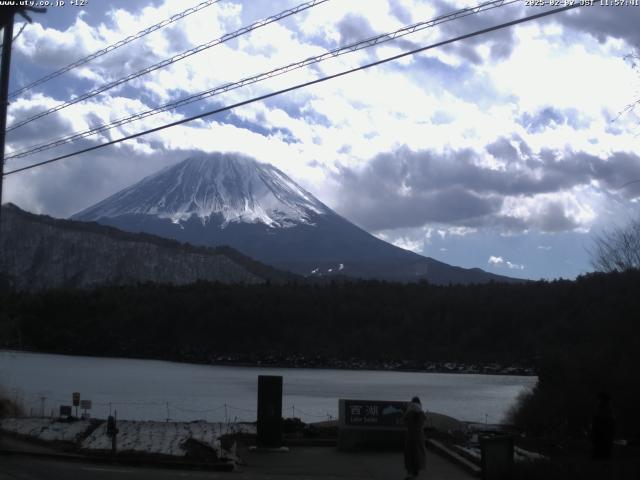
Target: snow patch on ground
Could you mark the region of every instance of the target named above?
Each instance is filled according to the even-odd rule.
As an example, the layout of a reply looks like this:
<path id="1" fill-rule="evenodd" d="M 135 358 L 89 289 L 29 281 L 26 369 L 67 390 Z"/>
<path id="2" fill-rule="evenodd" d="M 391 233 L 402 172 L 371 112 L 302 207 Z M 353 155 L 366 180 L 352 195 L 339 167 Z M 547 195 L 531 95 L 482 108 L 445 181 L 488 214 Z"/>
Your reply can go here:
<path id="1" fill-rule="evenodd" d="M 549 460 L 549 458 L 539 453 L 526 450 L 516 446 L 514 449 L 515 461 L 540 461 Z"/>
<path id="2" fill-rule="evenodd" d="M 0 420 L 0 429 L 5 431 L 46 441 L 58 441 L 77 442 L 80 438 L 90 427 L 90 422 L 86 420 L 71 422 L 61 422 L 54 419 L 42 418 L 10 418 Z"/>
<path id="3" fill-rule="evenodd" d="M 456 449 L 461 452 L 465 453 L 470 457 L 479 462 L 481 461 L 481 452 L 479 448 L 460 446 L 462 445 L 455 445 L 455 449 Z"/>
<path id="4" fill-rule="evenodd" d="M 119 452 L 124 452 L 178 456 L 184 456 L 186 452 L 182 445 L 190 438 L 199 441 L 215 450 L 218 458 L 228 458 L 232 457 L 231 453 L 223 450 L 220 439 L 224 434 L 239 433 L 255 434 L 255 425 L 212 423 L 202 421 L 190 422 L 125 421 L 118 421 L 117 448 Z M 82 442 L 81 448 L 96 451 L 111 451 L 111 439 L 106 432 L 106 423 L 104 423 Z"/>
<path id="5" fill-rule="evenodd" d="M 183 443 L 190 438 L 196 439 L 213 448 L 220 458 L 222 454 L 219 438 L 223 432 L 217 425 L 204 422 L 186 423 L 182 422 L 126 421 L 119 421 L 117 425 L 119 432 L 117 436 L 117 449 L 121 452 L 130 452 L 152 454 L 159 454 L 175 456 L 184 456 L 186 452 L 182 447 Z M 106 431 L 106 424 L 102 424 L 82 443 L 81 447 L 88 450 L 109 451 L 111 447 L 111 440 Z"/>
<path id="6" fill-rule="evenodd" d="M 547 457 L 541 454 L 523 449 L 516 446 L 514 448 L 514 462 L 527 462 L 548 460 Z M 474 459 L 476 462 L 481 463 L 481 450 L 479 446 L 470 446 L 454 445 L 455 449 L 462 453 L 466 454 L 468 458 Z"/>
<path id="7" fill-rule="evenodd" d="M 130 452 L 182 456 L 186 453 L 181 445 L 190 437 L 197 439 L 215 449 L 219 455 L 221 450 L 218 438 L 219 433 L 202 421 L 192 424 L 177 422 L 140 422 L 123 420 L 118 422 L 118 433 L 117 440 L 119 452 Z M 82 449 L 107 451 L 111 450 L 111 438 L 107 435 L 106 424 L 101 424 L 82 444 Z"/>
<path id="8" fill-rule="evenodd" d="M 182 457 L 187 454 L 182 445 L 190 438 L 199 441 L 215 450 L 218 458 L 234 459 L 234 454 L 223 449 L 219 438 L 228 434 L 241 434 L 256 435 L 256 424 L 210 423 L 204 421 L 188 422 L 168 422 L 119 420 L 116 425 L 119 431 L 117 438 L 117 452 L 156 454 Z M 90 430 L 91 422 L 84 420 L 71 422 L 42 418 L 10 418 L 0 420 L 0 429 L 9 432 L 44 441 L 66 441 L 78 444 L 82 449 L 95 452 L 111 451 L 111 440 L 106 431 L 105 421 L 81 442 L 81 438 Z"/>

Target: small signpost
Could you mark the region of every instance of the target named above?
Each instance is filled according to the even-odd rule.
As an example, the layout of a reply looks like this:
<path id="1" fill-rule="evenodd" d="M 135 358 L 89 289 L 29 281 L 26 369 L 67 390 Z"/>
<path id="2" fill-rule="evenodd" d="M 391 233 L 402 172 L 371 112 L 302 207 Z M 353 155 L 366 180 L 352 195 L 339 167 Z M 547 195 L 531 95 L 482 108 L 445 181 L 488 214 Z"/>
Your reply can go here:
<path id="1" fill-rule="evenodd" d="M 83 418 L 88 418 L 87 410 L 89 410 L 92 408 L 92 404 L 91 400 L 81 400 L 80 403 L 80 407 L 83 411 Z"/>
<path id="2" fill-rule="evenodd" d="M 78 415 L 78 407 L 80 404 L 80 392 L 73 392 L 72 395 L 72 404 L 75 408 L 75 412 L 77 418 Z"/>
<path id="3" fill-rule="evenodd" d="M 339 399 L 339 450 L 349 450 L 364 445 L 386 446 L 391 445 L 402 445 L 405 428 L 403 421 L 403 416 L 407 403 L 402 401 L 358 400 Z"/>

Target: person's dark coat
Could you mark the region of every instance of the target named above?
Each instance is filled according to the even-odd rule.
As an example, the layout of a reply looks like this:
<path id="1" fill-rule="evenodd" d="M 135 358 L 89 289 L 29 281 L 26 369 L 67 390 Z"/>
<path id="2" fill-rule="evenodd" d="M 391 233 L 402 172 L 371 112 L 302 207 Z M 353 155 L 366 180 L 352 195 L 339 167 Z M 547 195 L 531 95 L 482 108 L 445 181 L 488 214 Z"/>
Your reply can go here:
<path id="1" fill-rule="evenodd" d="M 407 429 L 405 441 L 404 459 L 406 471 L 413 475 L 417 475 L 419 471 L 426 467 L 426 455 L 424 431 L 426 416 L 419 403 L 410 402 L 404 414 L 403 419 Z"/>

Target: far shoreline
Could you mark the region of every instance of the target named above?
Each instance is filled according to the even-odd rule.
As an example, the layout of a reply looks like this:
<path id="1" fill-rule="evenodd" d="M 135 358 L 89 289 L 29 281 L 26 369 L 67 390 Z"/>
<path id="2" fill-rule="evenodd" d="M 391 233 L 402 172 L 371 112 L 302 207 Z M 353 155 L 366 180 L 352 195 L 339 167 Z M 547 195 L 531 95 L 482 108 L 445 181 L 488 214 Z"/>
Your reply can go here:
<path id="1" fill-rule="evenodd" d="M 39 350 L 8 348 L 0 348 L 0 353 L 7 354 L 17 353 L 36 354 L 126 360 L 141 360 L 207 366 L 246 368 L 314 370 L 330 370 L 384 372 L 445 374 L 533 377 L 537 377 L 535 369 L 529 366 L 511 365 L 503 365 L 496 363 L 435 362 L 391 361 L 379 361 L 375 363 L 359 359 L 329 359 L 328 363 L 314 362 L 304 362 L 305 357 L 293 357 L 293 362 L 270 362 L 266 360 L 247 361 L 243 359 L 243 355 L 219 355 L 208 359 L 186 358 L 161 358 L 149 356 L 91 355 L 83 353 L 43 351 Z M 420 362 L 422 367 L 418 366 Z"/>

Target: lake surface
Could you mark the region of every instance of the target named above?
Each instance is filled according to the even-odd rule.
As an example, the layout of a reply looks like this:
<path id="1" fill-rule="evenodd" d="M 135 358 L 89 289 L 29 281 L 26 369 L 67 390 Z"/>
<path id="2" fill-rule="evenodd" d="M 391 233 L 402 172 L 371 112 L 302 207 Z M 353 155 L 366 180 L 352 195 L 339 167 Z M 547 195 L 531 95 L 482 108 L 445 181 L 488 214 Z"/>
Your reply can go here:
<path id="1" fill-rule="evenodd" d="M 307 422 L 337 417 L 339 398 L 406 401 L 416 394 L 421 398 L 425 409 L 468 421 L 499 423 L 520 392 L 535 385 L 537 377 L 494 375 L 447 374 L 404 372 L 238 367 L 199 365 L 151 360 L 87 357 L 5 351 L 0 351 L 0 383 L 6 394 L 23 402 L 28 413 L 40 414 L 43 409 L 48 416 L 53 409 L 57 414 L 59 405 L 72 405 L 72 392 L 80 392 L 82 399 L 92 400 L 91 416 L 104 419 L 111 411 L 116 411 L 119 419 L 190 421 L 201 419 L 209 421 L 241 420 L 256 421 L 257 375 L 282 375 L 284 384 L 283 403 L 283 416 L 296 416 Z"/>

